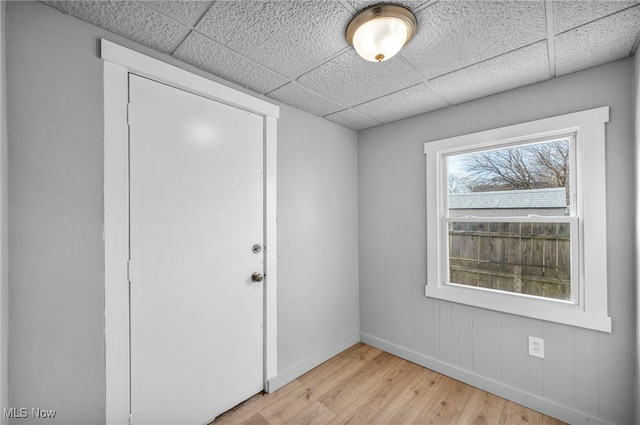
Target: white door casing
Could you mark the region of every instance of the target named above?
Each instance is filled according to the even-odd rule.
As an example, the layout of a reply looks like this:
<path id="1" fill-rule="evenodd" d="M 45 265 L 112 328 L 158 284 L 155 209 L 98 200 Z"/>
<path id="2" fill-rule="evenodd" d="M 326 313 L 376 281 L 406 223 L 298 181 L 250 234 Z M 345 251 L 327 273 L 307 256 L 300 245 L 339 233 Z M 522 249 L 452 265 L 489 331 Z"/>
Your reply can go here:
<path id="1" fill-rule="evenodd" d="M 104 94 L 105 98 L 104 123 L 105 175 L 105 330 L 106 392 L 106 424 L 125 424 L 129 422 L 130 403 L 129 334 L 129 292 L 127 262 L 129 254 L 128 189 L 128 126 L 127 122 L 128 80 L 130 72 L 260 115 L 263 121 L 264 159 L 264 272 L 264 389 L 268 392 L 276 389 L 269 383 L 277 374 L 277 334 L 276 287 L 277 283 L 276 168 L 277 149 L 276 132 L 278 107 L 247 94 L 120 46 L 106 40 L 101 41 L 101 55 L 104 62 Z"/>
<path id="2" fill-rule="evenodd" d="M 129 87 L 130 277 L 131 424 L 192 424 L 207 423 L 223 412 L 263 390 L 263 283 L 251 280 L 252 273 L 263 274 L 263 118 L 258 115 L 130 73 Z"/>

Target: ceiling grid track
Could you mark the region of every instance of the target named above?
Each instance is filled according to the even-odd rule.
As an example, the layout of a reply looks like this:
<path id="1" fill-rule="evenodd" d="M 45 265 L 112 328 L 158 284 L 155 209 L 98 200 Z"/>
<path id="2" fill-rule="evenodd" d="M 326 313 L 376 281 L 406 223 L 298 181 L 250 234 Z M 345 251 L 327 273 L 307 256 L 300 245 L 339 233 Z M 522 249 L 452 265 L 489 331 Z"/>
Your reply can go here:
<path id="1" fill-rule="evenodd" d="M 419 70 L 415 68 L 411 62 L 405 58 L 401 53 L 397 56 L 400 58 L 420 76 L 422 82 L 410 87 L 414 87 L 418 85 L 423 84 L 426 86 L 442 100 L 448 106 L 452 106 L 453 104 L 452 102 L 431 84 L 429 80 L 423 77 Z M 436 78 L 438 77 L 433 77 Z M 394 93 L 389 93 L 392 94 Z"/>
<path id="2" fill-rule="evenodd" d="M 144 7 L 145 7 L 178 23 L 186 27 L 183 36 L 179 38 L 177 42 L 169 49 L 169 55 L 173 57 L 173 54 L 182 44 L 188 37 L 190 33 L 194 30 L 198 23 L 207 13 L 211 7 L 215 2 L 215 0 L 211 0 L 206 2 L 202 3 L 207 5 L 202 7 L 201 12 L 198 17 L 191 22 L 184 22 L 168 14 L 148 3 L 139 1 L 137 3 Z"/>
<path id="3" fill-rule="evenodd" d="M 439 1 L 440 0 L 431 0 L 415 8 L 416 9 L 412 11 L 416 14 L 417 14 L 423 10 L 433 5 Z"/>
<path id="4" fill-rule="evenodd" d="M 556 75 L 555 45 L 554 34 L 554 21 L 553 4 L 553 0 L 545 0 L 545 11 L 547 34 L 547 43 L 549 66 L 549 72 L 550 78 L 554 78 Z"/>

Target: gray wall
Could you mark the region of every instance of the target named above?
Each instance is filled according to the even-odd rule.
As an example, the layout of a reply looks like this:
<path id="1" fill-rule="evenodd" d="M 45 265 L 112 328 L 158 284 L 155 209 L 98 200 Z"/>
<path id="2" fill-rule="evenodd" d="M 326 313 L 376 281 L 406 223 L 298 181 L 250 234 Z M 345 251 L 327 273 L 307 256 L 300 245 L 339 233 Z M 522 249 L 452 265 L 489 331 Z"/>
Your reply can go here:
<path id="1" fill-rule="evenodd" d="M 9 382 L 11 407 L 58 409 L 55 423 L 76 424 L 104 423 L 105 417 L 103 187 L 103 122 L 102 63 L 99 58 L 98 39 L 103 37 L 204 76 L 212 76 L 36 2 L 9 2 L 8 7 L 8 89 L 9 229 L 10 268 L 9 283 Z M 278 196 L 279 220 L 279 368 L 293 371 L 318 361 L 318 353 L 329 353 L 358 332 L 357 205 L 356 132 L 284 106 L 279 124 Z"/>
<path id="2" fill-rule="evenodd" d="M 635 265 L 633 228 L 634 224 L 634 164 L 631 60 L 623 60 L 533 85 L 359 132 L 358 152 L 359 190 L 360 311 L 362 339 L 366 341 L 522 403 L 577 423 L 583 423 L 588 417 L 619 424 L 630 424 L 634 418 L 634 371 L 636 366 Z M 424 142 L 605 105 L 611 106 L 611 120 L 606 129 L 607 203 L 609 311 L 613 321 L 613 332 L 609 334 L 426 298 L 423 291 L 426 282 L 425 183 Z M 541 360 L 527 355 L 527 335 L 545 338 L 545 358 Z"/>
<path id="3" fill-rule="evenodd" d="M 278 344 L 279 348 L 278 369 L 284 383 L 336 354 L 359 340 L 358 285 L 357 190 L 357 137 L 356 132 L 282 104 L 278 135 L 278 252 L 279 256 L 278 271 Z"/>
<path id="4" fill-rule="evenodd" d="M 636 219 L 635 224 L 636 239 L 635 244 L 636 274 L 636 329 L 637 335 L 636 344 L 635 396 L 636 403 L 635 408 L 635 424 L 640 424 L 640 218 L 638 214 L 639 210 L 640 188 L 640 170 L 638 164 L 640 164 L 640 57 L 637 53 L 633 62 L 634 84 L 634 109 L 635 114 L 634 118 L 635 142 L 635 208 L 634 210 Z"/>
<path id="5" fill-rule="evenodd" d="M 6 2 L 0 2 L 0 128 L 0 361 L 0 413 L 8 404 L 8 308 L 7 241 L 7 169 L 7 147 L 6 90 Z M 0 423 L 6 423 L 6 419 L 1 415 Z"/>
<path id="6" fill-rule="evenodd" d="M 104 304 L 104 251 L 102 233 L 103 228 L 102 65 L 97 56 L 96 31 L 67 19 L 58 19 L 58 14 L 42 3 L 8 3 L 7 74 L 8 83 L 9 237 L 10 262 L 9 281 L 9 394 L 11 407 L 57 409 L 56 423 L 104 423 L 105 407 Z"/>

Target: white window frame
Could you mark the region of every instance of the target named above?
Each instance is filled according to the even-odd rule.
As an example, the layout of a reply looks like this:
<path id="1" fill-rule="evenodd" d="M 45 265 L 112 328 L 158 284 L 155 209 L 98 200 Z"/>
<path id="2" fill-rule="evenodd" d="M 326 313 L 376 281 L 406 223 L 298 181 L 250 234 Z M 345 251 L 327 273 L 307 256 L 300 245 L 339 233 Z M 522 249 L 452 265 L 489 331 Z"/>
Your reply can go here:
<path id="1" fill-rule="evenodd" d="M 612 324 L 608 314 L 607 283 L 605 153 L 605 123 L 609 121 L 609 106 L 593 109 L 424 143 L 426 179 L 427 283 L 425 289 L 426 296 L 498 311 L 607 332 L 611 332 Z M 448 252 L 447 181 L 446 156 L 478 150 L 513 146 L 531 141 L 555 138 L 575 134 L 571 167 L 575 170 L 571 198 L 572 217 L 542 217 L 523 221 L 567 221 L 571 223 L 571 263 L 572 301 L 566 301 L 448 283 Z M 522 221 L 523 217 L 475 218 L 456 217 L 456 221 Z"/>

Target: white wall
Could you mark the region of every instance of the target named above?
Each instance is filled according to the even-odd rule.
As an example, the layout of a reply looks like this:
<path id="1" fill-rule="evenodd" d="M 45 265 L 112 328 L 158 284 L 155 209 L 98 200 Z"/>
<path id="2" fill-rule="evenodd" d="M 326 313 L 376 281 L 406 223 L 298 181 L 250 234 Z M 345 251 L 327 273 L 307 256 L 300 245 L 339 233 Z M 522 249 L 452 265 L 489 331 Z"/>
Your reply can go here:
<path id="1" fill-rule="evenodd" d="M 103 194 L 103 107 L 102 64 L 97 46 L 102 37 L 202 75 L 210 75 L 36 2 L 9 2 L 7 7 L 8 21 L 7 52 L 8 56 L 9 190 L 10 308 L 9 377 L 11 407 L 37 407 L 59 410 L 53 423 L 76 424 L 105 423 L 104 295 Z M 356 132 L 285 106 L 279 121 L 278 196 L 279 253 L 278 324 L 278 363 L 284 374 L 277 379 L 283 383 L 358 338 L 357 199 Z"/>
<path id="2" fill-rule="evenodd" d="M 624 60 L 386 125 L 360 131 L 358 145 L 359 197 L 360 306 L 362 339 L 462 380 L 573 423 L 595 422 L 629 424 L 634 420 L 634 380 L 632 372 L 636 368 L 635 261 L 633 231 L 634 165 L 631 61 Z M 609 334 L 501 313 L 428 298 L 423 294 L 426 281 L 425 180 L 424 142 L 596 107 L 611 105 L 611 120 L 606 129 L 607 203 L 609 308 L 613 321 L 613 332 Z M 545 358 L 541 360 L 527 355 L 527 335 L 545 338 Z"/>

